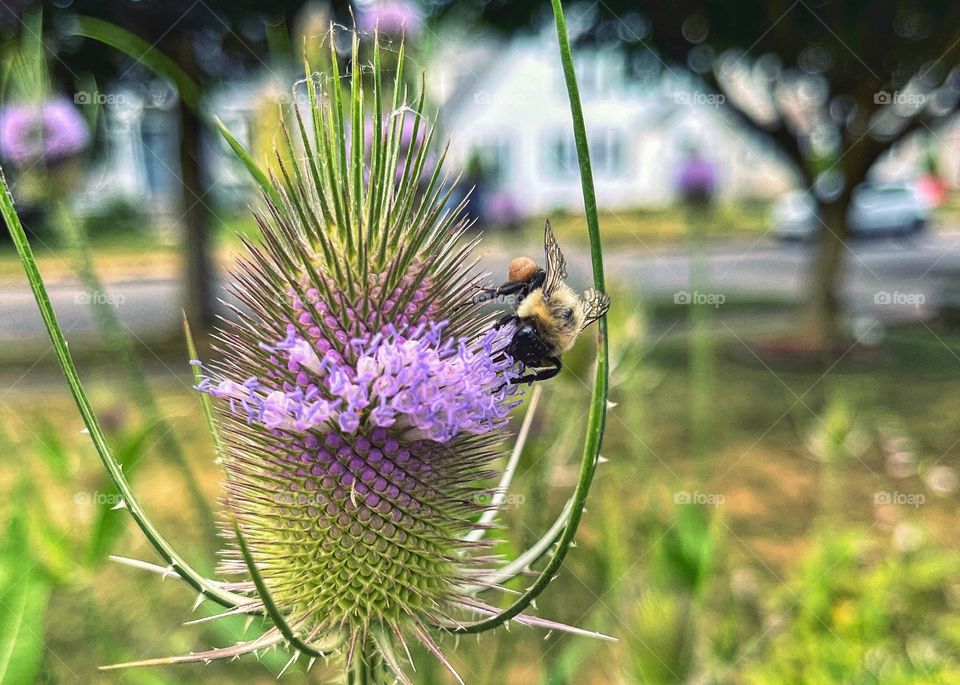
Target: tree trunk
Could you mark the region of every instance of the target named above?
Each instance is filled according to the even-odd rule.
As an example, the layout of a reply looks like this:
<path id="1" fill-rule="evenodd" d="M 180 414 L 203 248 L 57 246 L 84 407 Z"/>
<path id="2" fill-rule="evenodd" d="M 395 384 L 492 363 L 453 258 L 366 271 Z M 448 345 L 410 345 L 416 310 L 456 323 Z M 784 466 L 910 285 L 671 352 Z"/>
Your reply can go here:
<path id="1" fill-rule="evenodd" d="M 839 299 L 843 262 L 844 243 L 848 240 L 847 212 L 850 198 L 845 194 L 832 203 L 819 205 L 818 209 L 823 222 L 812 265 L 810 297 L 808 301 L 805 330 L 812 345 L 829 355 L 836 350 L 841 334 L 839 319 L 840 310 Z"/>
<path id="2" fill-rule="evenodd" d="M 201 137 L 203 125 L 197 114 L 187 107 L 181 99 L 179 106 L 180 134 L 179 155 L 182 197 L 182 222 L 184 227 L 185 273 L 186 290 L 184 294 L 185 308 L 193 329 L 202 335 L 211 330 L 215 317 L 213 290 L 213 272 L 210 255 L 210 231 L 213 224 L 212 214 L 208 207 L 210 200 L 206 195 L 201 159 Z M 192 47 L 188 40 L 183 40 L 178 51 L 179 63 L 189 73 L 195 73 Z"/>

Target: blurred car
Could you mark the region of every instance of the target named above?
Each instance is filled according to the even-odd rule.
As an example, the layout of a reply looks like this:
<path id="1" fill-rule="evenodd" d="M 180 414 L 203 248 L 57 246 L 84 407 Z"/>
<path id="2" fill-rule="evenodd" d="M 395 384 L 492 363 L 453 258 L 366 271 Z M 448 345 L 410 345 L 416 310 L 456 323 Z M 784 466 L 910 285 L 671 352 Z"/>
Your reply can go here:
<path id="1" fill-rule="evenodd" d="M 863 238 L 902 236 L 919 233 L 927 227 L 931 207 L 915 186 L 908 184 L 863 184 L 854 189 L 847 217 L 851 235 Z M 816 201 L 810 192 L 792 191 L 781 196 L 774 204 L 772 211 L 773 235 L 784 240 L 811 240 L 822 226 L 816 215 Z"/>
<path id="2" fill-rule="evenodd" d="M 774 202 L 771 212 L 771 218 L 775 237 L 784 240 L 801 240 L 813 238 L 820 223 L 816 220 L 816 201 L 810 192 L 792 191 L 782 195 Z"/>

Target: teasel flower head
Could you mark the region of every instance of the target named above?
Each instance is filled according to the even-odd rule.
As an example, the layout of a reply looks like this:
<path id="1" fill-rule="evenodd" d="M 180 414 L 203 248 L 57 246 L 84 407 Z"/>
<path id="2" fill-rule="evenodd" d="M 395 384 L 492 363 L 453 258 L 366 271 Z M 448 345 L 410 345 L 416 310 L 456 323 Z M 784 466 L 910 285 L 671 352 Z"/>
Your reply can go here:
<path id="1" fill-rule="evenodd" d="M 423 94 L 414 106 L 406 106 L 402 56 L 390 108 L 384 106 L 377 42 L 369 85 L 358 67 L 351 72 L 349 94 L 341 85 L 334 54 L 332 78 L 321 89 L 314 74 L 307 77 L 309 111 L 294 110 L 284 146 L 257 215 L 263 238 L 236 267 L 234 293 L 242 304 L 218 334 L 217 360 L 205 366 L 199 387 L 218 406 L 226 473 L 225 532 L 231 542 L 220 571 L 240 579 L 230 589 L 251 595 L 250 610 L 272 605 L 304 647 L 339 649 L 350 665 L 377 663 L 406 683 L 399 658 L 411 636 L 447 664 L 431 632 L 454 632 L 467 621 L 496 612 L 473 596 L 496 583 L 497 566 L 481 536 L 471 533 L 494 496 L 490 461 L 497 457 L 511 409 L 520 403 L 519 369 L 505 352 L 513 327 L 496 327 L 475 298 L 481 275 L 470 255 L 477 241 L 465 239 L 464 205 L 449 206 L 453 185 L 442 173 L 443 153 L 431 158 L 434 129 L 425 116 Z M 372 99 L 372 135 L 367 133 L 365 100 Z M 520 615 L 514 620 L 554 627 L 558 624 Z"/>

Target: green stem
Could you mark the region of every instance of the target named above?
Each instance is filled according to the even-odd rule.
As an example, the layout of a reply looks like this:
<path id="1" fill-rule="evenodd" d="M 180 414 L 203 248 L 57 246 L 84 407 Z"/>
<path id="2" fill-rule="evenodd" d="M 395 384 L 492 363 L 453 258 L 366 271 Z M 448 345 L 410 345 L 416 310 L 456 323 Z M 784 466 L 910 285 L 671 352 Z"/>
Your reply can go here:
<path id="1" fill-rule="evenodd" d="M 175 84 L 179 96 L 188 107 L 195 112 L 199 111 L 201 96 L 200 86 L 179 65 L 158 49 L 135 34 L 117 25 L 92 17 L 83 15 L 75 17 L 73 25 L 73 34 L 99 41 L 120 51 L 157 74 L 168 79 Z"/>
<path id="2" fill-rule="evenodd" d="M 605 425 L 608 390 L 608 349 L 606 316 L 598 321 L 597 362 L 584 447 L 570 516 L 558 540 L 555 553 L 530 587 L 525 591 L 508 607 L 490 618 L 450 629 L 456 633 L 478 633 L 500 626 L 521 613 L 545 590 L 561 567 L 577 532 L 595 470 Z M 600 292 L 605 291 L 601 242 L 596 200 L 585 125 L 568 34 L 560 0 L 552 0 L 563 70 L 569 97 L 584 200 L 591 254 L 594 286 Z"/>
<path id="3" fill-rule="evenodd" d="M 131 490 L 120 465 L 113 456 L 101 427 L 84 389 L 61 328 L 57 320 L 30 244 L 16 211 L 5 178 L 0 169 L 0 211 L 5 221 L 25 271 L 40 313 L 51 340 L 56 357 L 97 452 L 128 510 L 148 540 L 165 562 L 190 585 L 207 597 L 227 607 L 232 607 L 248 602 L 247 598 L 225 590 L 198 574 L 172 547 L 152 524 Z"/>
<path id="4" fill-rule="evenodd" d="M 347 673 L 347 685 L 379 685 L 378 670 L 378 661 L 373 643 L 365 638 L 363 643 L 358 646 L 352 662 Z"/>

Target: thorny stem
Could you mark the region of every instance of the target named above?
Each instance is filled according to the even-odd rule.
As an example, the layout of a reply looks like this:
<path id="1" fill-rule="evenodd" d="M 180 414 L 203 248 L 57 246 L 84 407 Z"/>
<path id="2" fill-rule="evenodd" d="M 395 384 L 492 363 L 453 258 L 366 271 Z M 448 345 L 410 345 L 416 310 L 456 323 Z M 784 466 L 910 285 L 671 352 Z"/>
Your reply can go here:
<path id="1" fill-rule="evenodd" d="M 572 510 L 557 544 L 556 552 L 531 586 L 508 607 L 497 614 L 486 619 L 449 629 L 455 633 L 478 633 L 498 627 L 521 613 L 545 590 L 561 567 L 576 534 L 596 467 L 605 424 L 608 389 L 608 350 L 606 316 L 598 321 L 598 343 L 597 364 L 584 447 L 578 480 L 572 500 Z M 583 113 L 566 25 L 560 0 L 551 0 L 555 19 L 562 65 L 569 97 L 580 172 L 591 252 L 594 287 L 601 292 L 605 291 L 601 243 L 595 191 Z"/>
<path id="2" fill-rule="evenodd" d="M 347 675 L 347 685 L 381 685 L 378 681 L 378 663 L 376 655 L 375 646 L 369 639 L 365 638 L 363 642 L 358 647 Z"/>
<path id="3" fill-rule="evenodd" d="M 51 340 L 54 352 L 97 453 L 119 493 L 125 506 L 148 540 L 162 558 L 186 582 L 205 596 L 227 607 L 233 607 L 246 601 L 245 597 L 225 590 L 197 573 L 172 547 L 152 524 L 132 492 L 119 464 L 114 457 L 101 427 L 84 389 L 64 335 L 58 322 L 28 239 L 18 216 L 5 178 L 0 172 L 0 211 L 9 231 L 25 271 L 41 316 Z"/>
<path id="4" fill-rule="evenodd" d="M 311 657 L 323 657 L 327 655 L 340 645 L 339 641 L 333 641 L 329 646 L 321 647 L 306 644 L 296 633 L 272 598 L 264 580 L 257 567 L 236 519 L 233 523 L 234 532 L 240 551 L 250 573 L 259 597 L 264 606 L 265 612 L 290 645 L 296 650 Z"/>
<path id="5" fill-rule="evenodd" d="M 192 468 L 168 421 L 164 418 L 152 389 L 148 383 L 142 366 L 130 338 L 123 332 L 123 326 L 113 306 L 94 297 L 92 308 L 94 316 L 110 350 L 125 370 L 128 385 L 148 424 L 157 426 L 157 440 L 164 454 L 176 465 L 183 477 L 187 491 L 194 504 L 206 539 L 212 542 L 217 540 L 213 513 L 203 494 Z M 92 258 L 88 234 L 81 222 L 77 221 L 62 203 L 57 203 L 55 214 L 57 227 L 74 253 L 76 273 L 81 281 L 91 293 L 104 293 L 104 287 L 95 268 Z"/>

